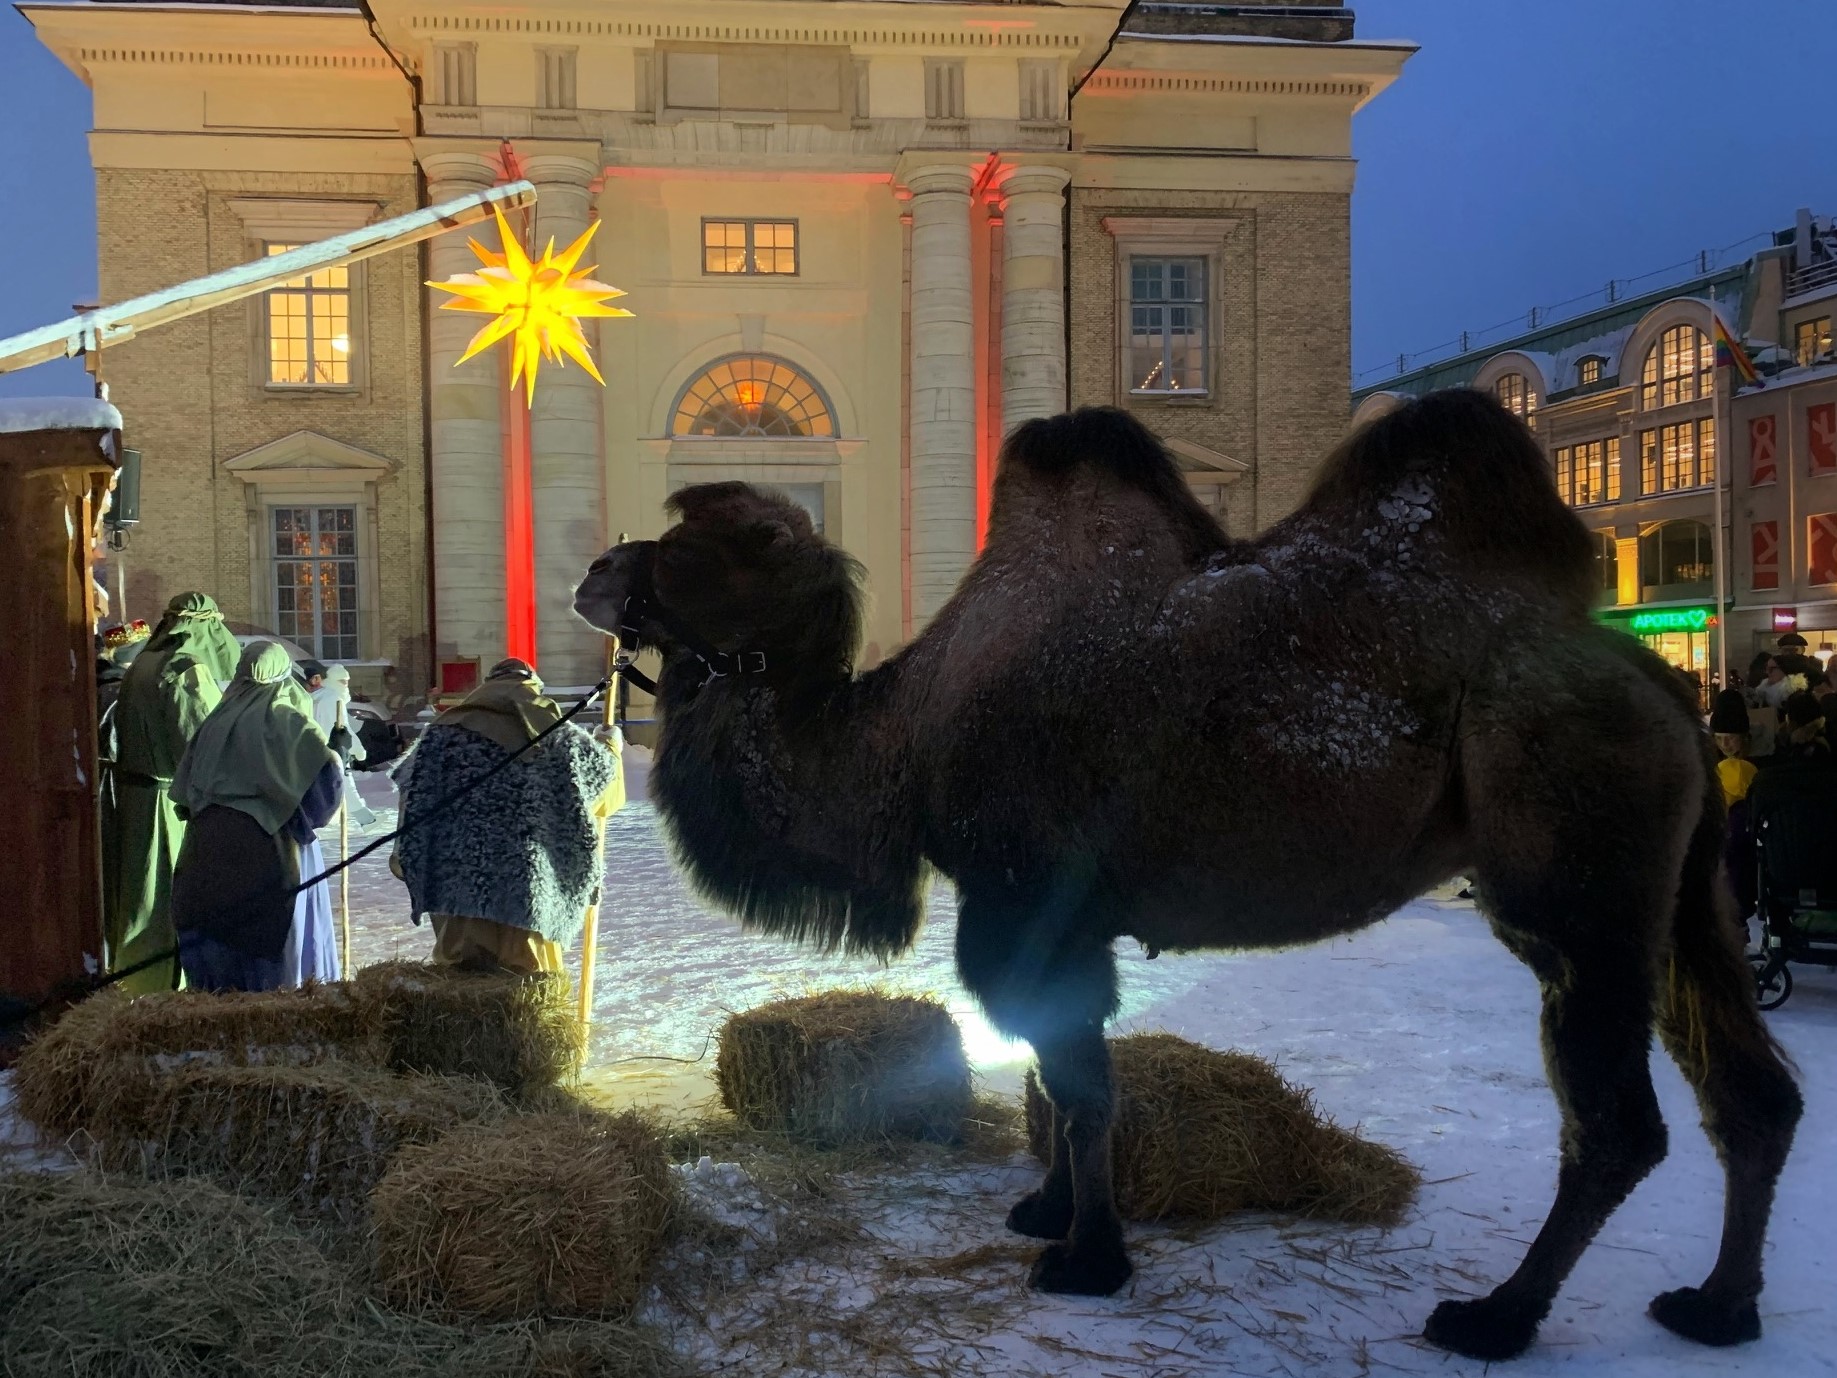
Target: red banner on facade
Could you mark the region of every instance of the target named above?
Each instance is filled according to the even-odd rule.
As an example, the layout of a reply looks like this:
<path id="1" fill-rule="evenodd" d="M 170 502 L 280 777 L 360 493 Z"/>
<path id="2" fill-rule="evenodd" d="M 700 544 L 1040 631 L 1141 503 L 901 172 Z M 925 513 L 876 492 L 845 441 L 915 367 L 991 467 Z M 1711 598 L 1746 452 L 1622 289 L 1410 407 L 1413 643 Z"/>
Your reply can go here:
<path id="1" fill-rule="evenodd" d="M 1750 447 L 1750 485 L 1756 486 L 1777 481 L 1776 447 L 1777 435 L 1777 418 L 1773 415 L 1751 417 L 1748 423 Z"/>
<path id="2" fill-rule="evenodd" d="M 1807 408 L 1809 469 L 1812 476 L 1837 472 L 1837 403 L 1828 402 L 1811 406 Z"/>
<path id="3" fill-rule="evenodd" d="M 1809 581 L 1814 584 L 1837 584 L 1837 512 L 1810 516 L 1808 523 Z"/>
<path id="4" fill-rule="evenodd" d="M 1779 588 L 1779 541 L 1777 521 L 1758 521 L 1751 524 L 1752 587 L 1757 590 L 1770 590 Z"/>

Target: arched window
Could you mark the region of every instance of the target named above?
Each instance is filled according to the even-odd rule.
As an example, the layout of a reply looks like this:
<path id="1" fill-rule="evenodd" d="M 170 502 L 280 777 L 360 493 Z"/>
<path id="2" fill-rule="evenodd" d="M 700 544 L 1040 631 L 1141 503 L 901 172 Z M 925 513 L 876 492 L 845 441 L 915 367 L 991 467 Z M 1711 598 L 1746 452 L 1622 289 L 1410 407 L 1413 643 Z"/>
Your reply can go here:
<path id="1" fill-rule="evenodd" d="M 1648 587 L 1666 587 L 1708 585 L 1713 578 L 1713 554 L 1712 533 L 1707 525 L 1693 520 L 1681 519 L 1664 523 L 1640 537 L 1641 584 Z"/>
<path id="2" fill-rule="evenodd" d="M 1599 355 L 1587 355 L 1578 361 L 1578 385 L 1586 386 L 1598 383 L 1603 375 L 1604 358 Z"/>
<path id="3" fill-rule="evenodd" d="M 1518 416 L 1527 418 L 1536 411 L 1536 397 L 1526 377 L 1519 373 L 1509 373 L 1501 376 L 1494 384 L 1495 395 L 1504 406 Z"/>
<path id="4" fill-rule="evenodd" d="M 1660 339 L 1645 355 L 1641 377 L 1641 409 L 1650 410 L 1710 398 L 1713 379 L 1713 353 L 1708 334 L 1692 325 L 1678 325 L 1665 330 Z"/>
<path id="5" fill-rule="evenodd" d="M 671 436 L 802 438 L 835 436 L 833 410 L 816 385 L 783 360 L 761 355 L 734 355 L 720 360 L 686 386 L 677 399 L 670 426 Z"/>

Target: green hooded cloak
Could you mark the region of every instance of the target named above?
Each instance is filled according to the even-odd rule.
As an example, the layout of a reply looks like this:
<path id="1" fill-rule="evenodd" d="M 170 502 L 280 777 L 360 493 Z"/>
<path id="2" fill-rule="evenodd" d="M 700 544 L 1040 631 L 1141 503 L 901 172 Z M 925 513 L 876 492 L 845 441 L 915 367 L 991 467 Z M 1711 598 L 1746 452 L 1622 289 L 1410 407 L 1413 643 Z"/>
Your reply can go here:
<path id="1" fill-rule="evenodd" d="M 313 715 L 310 697 L 293 676 L 291 658 L 278 643 L 254 641 L 243 654 L 227 693 L 193 737 L 171 785 L 171 798 L 181 818 L 188 821 L 212 806 L 233 808 L 252 817 L 270 837 L 282 830 L 325 765 L 335 758 Z"/>
<path id="2" fill-rule="evenodd" d="M 171 989 L 177 985 L 176 935 L 170 916 L 171 877 L 185 829 L 169 798 L 169 787 L 190 739 L 221 700 L 220 684 L 232 677 L 240 649 L 212 598 L 192 591 L 173 598 L 154 633 L 123 678 L 112 718 L 115 742 L 113 760 L 104 764 L 101 782 L 104 908 L 110 971 L 117 971 L 168 951 L 174 954 L 122 982 L 129 994 Z"/>

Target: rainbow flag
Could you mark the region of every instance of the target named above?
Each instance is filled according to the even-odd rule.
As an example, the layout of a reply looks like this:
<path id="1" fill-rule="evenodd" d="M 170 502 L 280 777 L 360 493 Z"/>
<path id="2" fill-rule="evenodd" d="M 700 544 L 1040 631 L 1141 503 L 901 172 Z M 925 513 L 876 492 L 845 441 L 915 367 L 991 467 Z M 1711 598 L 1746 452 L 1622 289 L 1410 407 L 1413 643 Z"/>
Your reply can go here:
<path id="1" fill-rule="evenodd" d="M 1712 311 L 1715 362 L 1717 367 L 1731 367 L 1735 369 L 1743 385 L 1755 385 L 1761 383 L 1758 373 L 1742 346 L 1729 333 L 1718 312 Z"/>

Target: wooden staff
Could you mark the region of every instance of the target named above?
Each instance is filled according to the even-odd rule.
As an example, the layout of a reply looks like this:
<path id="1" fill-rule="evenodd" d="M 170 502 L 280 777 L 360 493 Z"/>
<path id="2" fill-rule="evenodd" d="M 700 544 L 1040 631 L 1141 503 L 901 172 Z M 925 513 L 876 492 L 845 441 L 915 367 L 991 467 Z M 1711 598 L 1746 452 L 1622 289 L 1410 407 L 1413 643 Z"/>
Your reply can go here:
<path id="1" fill-rule="evenodd" d="M 340 940 L 340 974 L 343 979 L 351 979 L 350 868 L 340 870 L 341 933 Z M 348 783 L 341 778 L 341 794 L 339 815 L 340 833 L 340 858 L 341 864 L 349 859 Z M 341 699 L 337 707 L 337 726 L 347 728 L 345 705 Z"/>
<path id="2" fill-rule="evenodd" d="M 579 1003 L 579 1019 L 584 1039 L 591 1025 L 600 905 L 596 900 L 586 911 L 581 960 Z M 604 853 L 607 818 L 602 817 L 596 849 L 596 866 L 600 890 L 604 884 Z M 610 683 L 603 697 L 603 726 L 610 728 L 613 723 L 614 692 Z M 619 641 L 615 638 L 608 638 L 607 663 L 607 678 L 613 679 Z"/>

